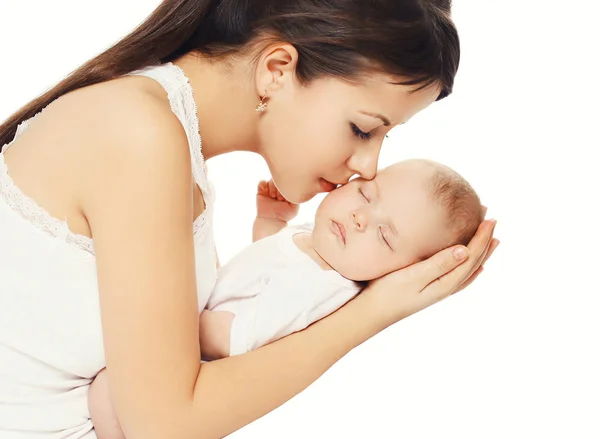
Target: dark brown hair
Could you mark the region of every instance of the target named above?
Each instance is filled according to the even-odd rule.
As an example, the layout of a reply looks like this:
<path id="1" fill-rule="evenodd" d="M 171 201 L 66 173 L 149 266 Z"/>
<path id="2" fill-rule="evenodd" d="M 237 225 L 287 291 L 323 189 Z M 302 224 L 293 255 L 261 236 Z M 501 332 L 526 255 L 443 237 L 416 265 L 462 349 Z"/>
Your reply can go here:
<path id="1" fill-rule="evenodd" d="M 197 51 L 208 56 L 217 57 L 238 53 L 258 36 L 267 35 L 292 44 L 299 53 L 297 74 L 300 81 L 305 84 L 318 77 L 329 76 L 352 80 L 369 73 L 380 71 L 399 78 L 399 84 L 412 85 L 417 89 L 436 83 L 441 86 L 440 100 L 451 93 L 460 53 L 458 36 L 450 15 L 450 0 L 164 0 L 150 16 L 135 30 L 112 47 L 83 65 L 50 90 L 18 111 L 0 126 L 0 147 L 12 141 L 19 123 L 33 116 L 57 98 L 74 90 L 115 78 L 148 66 L 171 61 L 190 51 Z"/>

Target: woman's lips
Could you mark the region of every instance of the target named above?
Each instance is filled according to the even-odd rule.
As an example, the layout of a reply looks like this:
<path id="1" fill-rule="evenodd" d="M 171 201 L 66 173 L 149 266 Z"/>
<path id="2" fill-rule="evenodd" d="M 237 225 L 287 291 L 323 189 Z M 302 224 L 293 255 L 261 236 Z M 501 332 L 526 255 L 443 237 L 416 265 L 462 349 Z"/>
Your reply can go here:
<path id="1" fill-rule="evenodd" d="M 322 178 L 320 179 L 320 183 L 321 189 L 325 192 L 330 192 L 336 188 L 337 188 L 338 185 L 330 182 Z"/>
<path id="2" fill-rule="evenodd" d="M 346 241 L 346 230 L 344 226 L 332 220 L 331 225 L 333 231 L 340 239 L 345 245 Z"/>

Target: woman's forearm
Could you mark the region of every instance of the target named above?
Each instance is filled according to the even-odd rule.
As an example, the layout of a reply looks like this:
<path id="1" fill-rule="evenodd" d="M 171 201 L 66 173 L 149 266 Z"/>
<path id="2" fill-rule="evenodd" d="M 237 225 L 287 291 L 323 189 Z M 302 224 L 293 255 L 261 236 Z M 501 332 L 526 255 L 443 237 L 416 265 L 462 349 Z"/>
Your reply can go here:
<path id="1" fill-rule="evenodd" d="M 351 350 L 395 322 L 444 299 L 454 292 L 480 262 L 492 238 L 493 222 L 484 222 L 468 246 L 468 252 L 456 253 L 458 246 L 445 249 L 427 260 L 386 276 L 371 283 L 358 296 L 336 312 L 306 329 L 250 353 L 202 365 L 195 385 L 191 410 L 179 419 L 186 421 L 186 437 L 207 439 L 222 438 L 266 414 L 290 399 L 311 384 L 337 361 Z"/>
<path id="2" fill-rule="evenodd" d="M 250 353 L 203 364 L 195 387 L 194 406 L 190 413 L 192 429 L 197 430 L 197 438 L 222 438 L 270 412 L 309 386 L 337 361 L 351 350 L 382 330 L 380 321 L 370 301 L 358 296 L 332 315 L 299 332 Z"/>

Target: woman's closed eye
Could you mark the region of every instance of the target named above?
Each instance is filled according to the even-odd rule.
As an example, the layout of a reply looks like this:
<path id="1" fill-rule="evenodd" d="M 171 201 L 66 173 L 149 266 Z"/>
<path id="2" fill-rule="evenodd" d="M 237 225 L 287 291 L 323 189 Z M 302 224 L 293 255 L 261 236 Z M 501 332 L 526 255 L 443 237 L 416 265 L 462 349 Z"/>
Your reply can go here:
<path id="1" fill-rule="evenodd" d="M 350 125 L 354 136 L 360 138 L 358 139 L 369 141 L 373 136 L 374 135 L 370 132 L 366 132 L 360 129 L 356 124 L 352 123 Z M 389 135 L 385 135 L 385 138 L 389 138 Z"/>
<path id="2" fill-rule="evenodd" d="M 360 129 L 356 124 L 352 123 L 350 125 L 353 132 L 354 136 L 362 140 L 366 140 L 367 141 L 371 139 L 373 135 L 369 132 L 365 132 Z"/>

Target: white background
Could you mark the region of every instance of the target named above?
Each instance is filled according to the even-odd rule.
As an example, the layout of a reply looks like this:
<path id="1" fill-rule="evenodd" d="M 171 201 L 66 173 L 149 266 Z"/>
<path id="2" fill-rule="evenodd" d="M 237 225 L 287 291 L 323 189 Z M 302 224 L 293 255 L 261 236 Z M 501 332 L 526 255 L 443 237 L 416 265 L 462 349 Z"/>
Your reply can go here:
<path id="1" fill-rule="evenodd" d="M 476 284 L 460 294 L 398 324 L 351 352 L 311 387 L 278 410 L 231 436 L 236 439 L 303 438 L 600 438 L 600 339 L 598 186 L 598 90 L 600 41 L 596 1 L 504 0 L 455 0 L 454 15 L 462 40 L 462 59 L 454 94 L 392 132 L 381 157 L 381 166 L 409 157 L 429 157 L 455 168 L 471 182 L 498 223 L 496 235 L 503 242 Z M 158 0 L 52 0 L 0 0 L 0 120 L 7 116 L 134 27 L 158 4 Z M 256 181 L 269 175 L 259 157 L 237 152 L 211 161 L 208 166 L 218 191 L 217 242 L 223 262 L 250 242 Z M 299 222 L 311 219 L 318 199 L 302 207 Z"/>

